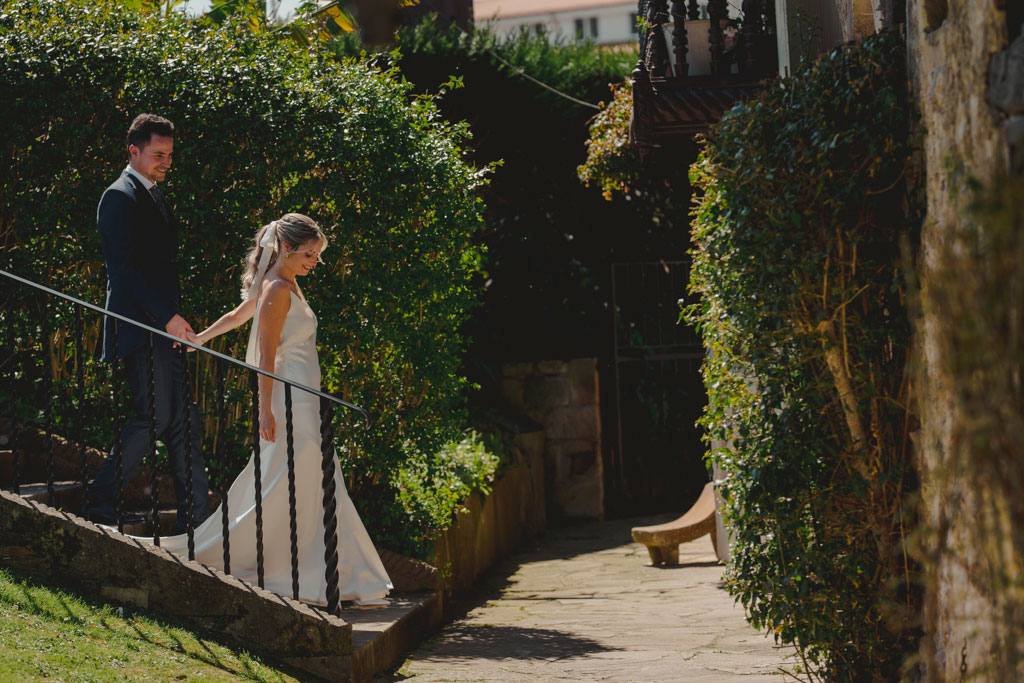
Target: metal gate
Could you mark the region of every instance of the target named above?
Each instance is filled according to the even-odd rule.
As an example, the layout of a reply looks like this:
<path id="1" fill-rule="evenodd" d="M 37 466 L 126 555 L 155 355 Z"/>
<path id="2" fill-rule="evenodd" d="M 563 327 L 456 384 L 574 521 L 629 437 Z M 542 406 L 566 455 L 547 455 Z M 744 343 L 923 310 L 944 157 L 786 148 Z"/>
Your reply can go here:
<path id="1" fill-rule="evenodd" d="M 611 269 L 615 410 L 614 421 L 615 435 L 606 472 L 606 507 L 613 516 L 677 510 L 693 501 L 709 477 L 703 462 L 704 449 L 696 423 L 707 400 L 699 369 L 705 352 L 695 329 L 679 321 L 680 300 L 688 300 L 686 290 L 690 260 L 613 263 Z"/>

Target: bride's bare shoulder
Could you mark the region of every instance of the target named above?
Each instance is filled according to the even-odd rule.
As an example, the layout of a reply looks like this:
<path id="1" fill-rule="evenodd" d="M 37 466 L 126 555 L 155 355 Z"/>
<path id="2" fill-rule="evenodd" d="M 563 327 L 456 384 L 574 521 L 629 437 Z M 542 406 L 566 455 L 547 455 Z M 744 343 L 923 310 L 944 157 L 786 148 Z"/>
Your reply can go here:
<path id="1" fill-rule="evenodd" d="M 284 307 L 286 310 L 290 305 L 290 289 L 287 283 L 281 279 L 268 277 L 264 281 L 262 285 L 261 297 L 266 305 L 277 307 Z"/>

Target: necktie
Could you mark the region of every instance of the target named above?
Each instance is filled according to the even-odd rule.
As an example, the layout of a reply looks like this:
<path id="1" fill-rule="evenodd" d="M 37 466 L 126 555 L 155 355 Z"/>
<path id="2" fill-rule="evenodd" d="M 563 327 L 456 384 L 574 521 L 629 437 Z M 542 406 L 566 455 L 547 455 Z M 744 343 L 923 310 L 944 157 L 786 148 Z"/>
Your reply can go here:
<path id="1" fill-rule="evenodd" d="M 154 184 L 149 191 L 166 224 L 169 226 L 172 224 L 172 213 L 168 204 L 159 189 Z"/>

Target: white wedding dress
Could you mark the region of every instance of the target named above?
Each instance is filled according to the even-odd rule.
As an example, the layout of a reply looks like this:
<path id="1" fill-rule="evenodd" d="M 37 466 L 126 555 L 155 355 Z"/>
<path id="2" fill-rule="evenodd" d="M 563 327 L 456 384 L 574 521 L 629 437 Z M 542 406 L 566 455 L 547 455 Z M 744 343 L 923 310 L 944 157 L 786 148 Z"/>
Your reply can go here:
<path id="1" fill-rule="evenodd" d="M 298 550 L 299 598 L 310 603 L 326 603 L 325 553 L 319 397 L 293 387 L 292 392 Z M 260 440 L 265 588 L 281 595 L 292 597 L 291 552 L 284 384 L 275 381 L 272 396 L 272 410 L 276 424 L 276 441 Z M 337 503 L 340 599 L 366 604 L 381 600 L 393 586 L 348 494 L 336 456 L 333 461 Z M 275 360 L 274 373 L 315 389 L 320 389 L 320 371 L 316 346 L 317 319 L 305 300 L 292 291 L 290 308 L 287 314 Z M 252 457 L 228 490 L 230 574 L 257 585 L 255 488 L 254 463 Z M 223 570 L 222 511 L 220 507 L 194 531 L 196 561 Z M 162 538 L 162 547 L 187 557 L 187 534 Z M 258 366 L 256 333 L 260 312 L 259 304 L 253 319 L 246 362 Z"/>

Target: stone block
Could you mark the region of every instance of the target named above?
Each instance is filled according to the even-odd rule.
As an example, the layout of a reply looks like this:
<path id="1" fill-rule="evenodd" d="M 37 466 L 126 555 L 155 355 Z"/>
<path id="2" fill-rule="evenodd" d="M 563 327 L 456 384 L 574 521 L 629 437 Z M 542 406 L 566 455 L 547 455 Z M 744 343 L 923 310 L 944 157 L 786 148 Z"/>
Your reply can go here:
<path id="1" fill-rule="evenodd" d="M 568 406 L 550 411 L 542 422 L 545 428 L 546 437 L 550 440 L 559 439 L 569 439 L 598 440 L 600 432 L 599 412 L 596 406 Z"/>
<path id="2" fill-rule="evenodd" d="M 593 454 L 597 448 L 597 440 L 589 439 L 559 439 L 547 441 L 545 451 L 545 459 L 551 462 L 554 474 L 552 484 L 557 488 L 566 479 L 572 475 L 572 459 L 575 454 L 586 453 Z"/>
<path id="3" fill-rule="evenodd" d="M 542 462 L 545 440 L 543 431 L 536 431 L 534 432 L 526 432 L 515 435 L 514 439 L 516 444 L 523 450 L 524 455 L 532 467 Z"/>
<path id="4" fill-rule="evenodd" d="M 149 609 L 149 595 L 148 591 L 136 588 L 120 586 L 102 586 L 100 592 L 102 598 L 125 604 L 131 605 L 143 609 Z"/>
<path id="5" fill-rule="evenodd" d="M 524 409 L 524 389 L 522 380 L 509 378 L 502 379 L 502 394 L 505 401 L 510 405 L 519 409 Z"/>
<path id="6" fill-rule="evenodd" d="M 502 375 L 504 378 L 523 379 L 534 373 L 534 367 L 533 363 L 527 362 L 520 362 L 516 363 L 507 363 L 502 366 Z"/>
<path id="7" fill-rule="evenodd" d="M 569 472 L 570 476 L 581 476 L 590 470 L 596 463 L 597 455 L 593 449 L 588 451 L 581 451 L 575 452 L 569 455 Z"/>
<path id="8" fill-rule="evenodd" d="M 569 401 L 569 383 L 567 377 L 563 375 L 540 375 L 527 378 L 523 383 L 522 400 L 524 405 L 532 409 L 546 409 L 568 405 Z"/>
<path id="9" fill-rule="evenodd" d="M 548 410 L 541 408 L 531 408 L 527 406 L 524 411 L 527 416 L 538 424 L 543 425 L 548 416 Z"/>
<path id="10" fill-rule="evenodd" d="M 565 374 L 568 369 L 568 365 L 565 361 L 555 360 L 549 360 L 547 361 L 539 361 L 536 365 L 538 372 L 545 375 L 554 375 Z"/>
<path id="11" fill-rule="evenodd" d="M 989 64 L 987 101 L 1009 116 L 1024 114 L 1024 34 L 1022 34 L 1005 50 L 993 54 Z"/>
<path id="12" fill-rule="evenodd" d="M 577 405 L 595 405 L 599 403 L 598 396 L 598 380 L 596 359 L 590 358 L 570 360 L 569 364 L 568 373 L 570 385 L 570 403 Z"/>
<path id="13" fill-rule="evenodd" d="M 585 476 L 569 478 L 555 493 L 555 499 L 563 514 L 568 517 L 603 519 L 603 483 L 599 466 L 594 471 Z"/>

